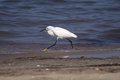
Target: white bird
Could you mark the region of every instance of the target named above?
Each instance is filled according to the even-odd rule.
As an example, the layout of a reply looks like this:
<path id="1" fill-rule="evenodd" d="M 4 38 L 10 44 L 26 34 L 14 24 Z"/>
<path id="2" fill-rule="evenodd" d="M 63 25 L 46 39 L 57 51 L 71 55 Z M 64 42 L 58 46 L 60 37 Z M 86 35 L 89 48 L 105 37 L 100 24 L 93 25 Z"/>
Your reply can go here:
<path id="1" fill-rule="evenodd" d="M 48 51 L 46 50 L 54 46 L 55 46 L 59 38 L 60 39 L 65 39 L 69 41 L 70 42 L 72 49 L 73 47 L 72 41 L 68 38 L 78 38 L 76 37 L 78 36 L 73 33 L 63 28 L 59 27 L 47 26 L 45 29 L 41 30 L 41 32 L 45 30 L 47 31 L 50 36 L 52 36 L 57 37 L 57 38 L 54 44 L 44 49 L 43 51 Z"/>

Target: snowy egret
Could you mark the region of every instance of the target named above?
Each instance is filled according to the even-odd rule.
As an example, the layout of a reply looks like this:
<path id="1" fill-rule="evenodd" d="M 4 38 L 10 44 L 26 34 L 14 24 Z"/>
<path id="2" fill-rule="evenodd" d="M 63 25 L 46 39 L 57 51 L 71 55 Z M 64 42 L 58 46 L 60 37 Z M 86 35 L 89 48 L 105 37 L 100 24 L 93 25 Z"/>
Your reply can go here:
<path id="1" fill-rule="evenodd" d="M 50 36 L 52 36 L 57 37 L 57 38 L 54 44 L 51 45 L 43 50 L 44 51 L 48 51 L 46 50 L 52 47 L 55 46 L 59 38 L 60 39 L 65 39 L 69 41 L 71 45 L 72 49 L 73 47 L 72 41 L 68 38 L 78 38 L 76 37 L 78 36 L 73 33 L 63 28 L 59 27 L 47 26 L 45 29 L 41 30 L 41 32 L 45 30 L 47 31 Z"/>

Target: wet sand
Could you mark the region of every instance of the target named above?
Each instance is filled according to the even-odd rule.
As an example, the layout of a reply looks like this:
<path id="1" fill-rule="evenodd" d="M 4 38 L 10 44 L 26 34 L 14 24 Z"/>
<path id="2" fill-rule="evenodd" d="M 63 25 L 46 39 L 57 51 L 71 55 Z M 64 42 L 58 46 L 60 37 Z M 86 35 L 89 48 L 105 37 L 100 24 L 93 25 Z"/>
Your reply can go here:
<path id="1" fill-rule="evenodd" d="M 92 52 L 101 52 L 101 53 L 105 51 L 108 52 L 115 50 L 113 51 L 119 51 L 120 53 L 119 47 L 115 47 L 117 48 L 110 48 L 102 49 L 100 48 L 94 49 L 72 50 L 49 50 L 48 52 L 36 51 L 40 53 L 38 53 L 34 52 L 37 50 L 33 50 L 30 54 L 30 52 L 23 53 L 23 54 L 19 52 L 19 54 L 0 54 L 0 80 L 119 80 L 120 78 L 120 57 L 118 56 L 111 57 L 107 58 L 88 58 L 84 56 L 83 56 L 76 58 L 71 58 L 68 56 L 65 55 L 71 55 L 87 53 L 89 54 Z M 100 51 L 103 50 L 102 52 Z"/>

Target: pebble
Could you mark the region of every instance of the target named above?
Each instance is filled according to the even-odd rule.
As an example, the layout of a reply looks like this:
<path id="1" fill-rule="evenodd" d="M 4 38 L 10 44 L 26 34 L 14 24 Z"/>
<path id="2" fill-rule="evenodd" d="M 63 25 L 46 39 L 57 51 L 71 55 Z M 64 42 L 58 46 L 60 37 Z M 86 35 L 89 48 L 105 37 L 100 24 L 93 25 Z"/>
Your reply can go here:
<path id="1" fill-rule="evenodd" d="M 99 71 L 100 70 L 97 66 L 95 69 L 95 70 Z"/>
<path id="2" fill-rule="evenodd" d="M 45 70 L 47 71 L 51 69 L 46 68 Z"/>
<path id="3" fill-rule="evenodd" d="M 61 58 L 69 58 L 69 56 L 64 56 Z"/>
<path id="4" fill-rule="evenodd" d="M 37 67 L 40 67 L 40 65 L 37 65 Z"/>

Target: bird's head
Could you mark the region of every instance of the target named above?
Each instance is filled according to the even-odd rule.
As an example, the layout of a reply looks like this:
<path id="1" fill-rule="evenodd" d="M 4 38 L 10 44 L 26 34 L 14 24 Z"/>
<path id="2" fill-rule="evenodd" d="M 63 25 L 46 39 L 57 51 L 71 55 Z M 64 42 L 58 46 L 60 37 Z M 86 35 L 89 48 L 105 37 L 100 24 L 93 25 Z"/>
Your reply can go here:
<path id="1" fill-rule="evenodd" d="M 51 30 L 55 27 L 51 26 L 47 26 L 46 28 L 47 32 L 49 30 Z"/>
<path id="2" fill-rule="evenodd" d="M 40 32 L 44 31 L 47 30 L 45 31 L 51 30 L 55 27 L 51 26 L 47 26 L 47 27 L 41 30 Z"/>

